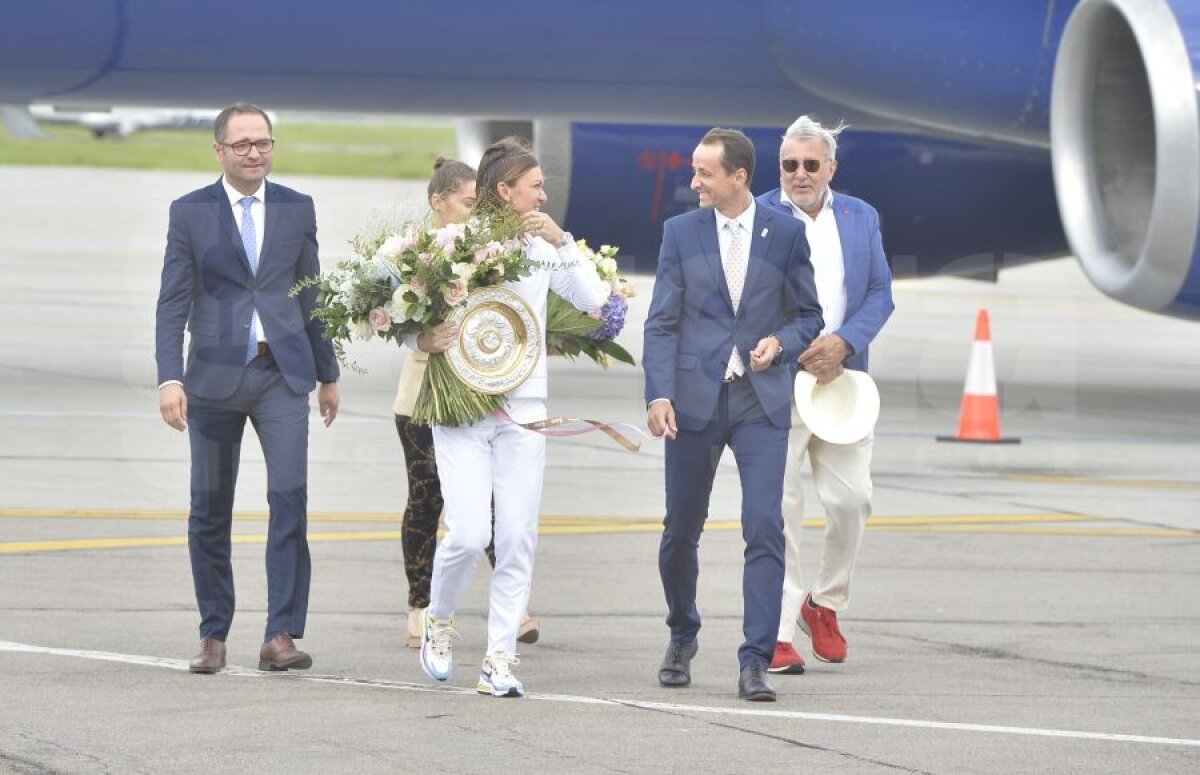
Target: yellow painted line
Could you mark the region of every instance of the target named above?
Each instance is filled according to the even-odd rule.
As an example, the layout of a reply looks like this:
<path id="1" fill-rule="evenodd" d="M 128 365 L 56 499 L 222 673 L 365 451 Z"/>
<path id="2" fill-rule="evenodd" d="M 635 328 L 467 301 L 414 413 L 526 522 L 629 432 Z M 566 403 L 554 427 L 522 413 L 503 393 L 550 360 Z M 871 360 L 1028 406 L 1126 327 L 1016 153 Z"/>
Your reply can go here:
<path id="1" fill-rule="evenodd" d="M 1075 515 L 959 515 L 955 523 L 952 516 L 872 518 L 870 528 L 890 532 L 952 532 L 982 534 L 1009 534 L 1104 537 L 1177 538 L 1200 538 L 1200 531 L 1179 528 L 1137 527 L 1093 527 L 1029 523 L 1101 522 L 1105 520 Z M 187 536 L 162 536 L 158 537 L 136 537 L 0 542 L 0 554 L 178 546 L 187 546 Z M 556 518 L 557 522 L 543 523 L 538 532 L 544 535 L 571 535 L 652 532 L 661 531 L 661 524 L 649 521 L 577 520 L 570 518 Z M 317 532 L 308 534 L 309 542 L 400 541 L 400 530 L 373 531 Z M 234 534 L 231 539 L 233 544 L 265 544 L 266 534 Z M 705 528 L 710 531 L 740 530 L 740 522 L 714 519 Z M 807 527 L 821 526 L 824 520 L 804 520 Z"/>
<path id="2" fill-rule="evenodd" d="M 1141 489 L 1169 489 L 1200 490 L 1200 482 L 1161 480 L 1133 479 L 1096 479 L 1087 477 L 1058 475 L 1016 474 L 1001 477 L 1009 480 L 1056 484 L 1083 484 L 1095 486 L 1118 487 Z"/>
<path id="3" fill-rule="evenodd" d="M 989 526 L 983 525 L 930 525 L 918 527 L 885 526 L 878 528 L 882 531 L 899 532 L 955 532 L 985 534 L 1026 534 L 1101 537 L 1149 537 L 1200 538 L 1200 531 L 1177 528 L 1139 527 L 1120 528 L 1056 527 L 1044 525 Z"/>
<path id="4" fill-rule="evenodd" d="M 102 549 L 186 546 L 188 542 L 187 536 L 164 536 L 160 537 L 139 537 L 56 540 L 0 543 L 0 554 Z M 352 531 L 335 533 L 310 533 L 307 539 L 311 542 L 398 540 L 402 537 L 400 531 Z M 266 544 L 266 534 L 234 534 L 231 538 L 233 544 Z"/>
<path id="5" fill-rule="evenodd" d="M 109 510 L 63 509 L 0 508 L 0 518 L 23 519 L 142 520 L 186 520 L 188 512 L 180 510 Z M 1091 521 L 1099 518 L 1070 514 L 1048 513 L 1034 514 L 974 514 L 875 516 L 870 519 L 869 526 L 916 523 L 1000 523 L 1042 521 L 1056 522 L 1085 520 Z M 625 517 L 542 515 L 539 523 L 544 527 L 551 525 L 603 525 L 618 532 L 626 529 L 641 530 L 643 525 L 661 529 L 662 517 Z M 402 514 L 396 513 L 317 512 L 309 514 L 309 522 L 400 523 Z M 251 521 L 268 521 L 268 512 L 237 512 L 234 518 L 234 522 Z M 824 525 L 824 518 L 804 519 L 804 526 L 819 527 Z M 709 522 L 710 528 L 727 520 L 713 518 Z"/>
<path id="6" fill-rule="evenodd" d="M 180 510 L 119 510 L 0 508 L 0 518 L 23 519 L 82 519 L 105 520 L 187 520 L 188 512 Z M 399 511 L 395 513 L 314 513 L 309 515 L 309 522 L 385 522 L 400 523 L 402 515 Z M 266 522 L 270 516 L 264 511 L 236 512 L 234 522 Z"/>
<path id="7" fill-rule="evenodd" d="M 963 525 L 965 530 L 976 524 L 1016 524 L 1034 522 L 1062 523 L 1084 521 L 1088 522 L 1107 521 L 1103 518 L 1070 514 L 1019 514 L 1015 515 L 942 515 L 879 517 L 869 518 L 868 529 L 914 530 L 933 529 L 940 525 Z M 589 521 L 561 518 L 562 522 L 558 524 L 547 524 L 547 518 L 543 518 L 539 532 L 543 534 L 578 534 L 636 532 L 659 532 L 662 528 L 661 520 L 620 520 L 614 519 Z M 738 520 L 710 519 L 705 526 L 706 531 L 741 530 L 741 524 Z M 818 528 L 826 525 L 823 518 L 804 519 L 802 523 L 805 528 Z"/>
<path id="8" fill-rule="evenodd" d="M 980 514 L 958 515 L 924 515 L 885 517 L 873 516 L 868 521 L 868 527 L 874 527 L 937 524 L 966 524 L 1091 521 L 1097 521 L 1105 518 L 1063 513 L 1034 513 L 1032 514 L 1010 514 L 994 515 Z M 824 525 L 824 519 L 811 521 L 815 524 Z M 804 524 L 808 527 L 810 520 L 805 520 Z"/>
<path id="9" fill-rule="evenodd" d="M 104 549 L 145 547 L 157 547 L 186 545 L 187 537 L 168 536 L 170 537 L 145 537 L 94 539 L 48 540 L 42 541 L 8 542 L 0 543 L 0 554 L 64 551 L 71 550 Z"/>

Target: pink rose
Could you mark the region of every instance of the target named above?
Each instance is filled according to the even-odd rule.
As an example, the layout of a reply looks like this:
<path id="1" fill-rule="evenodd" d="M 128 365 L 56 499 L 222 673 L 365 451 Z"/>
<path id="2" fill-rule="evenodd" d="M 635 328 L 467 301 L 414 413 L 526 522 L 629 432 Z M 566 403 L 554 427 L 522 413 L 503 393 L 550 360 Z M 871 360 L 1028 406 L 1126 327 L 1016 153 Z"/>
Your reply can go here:
<path id="1" fill-rule="evenodd" d="M 465 224 L 453 223 L 437 229 L 434 234 L 434 242 L 440 247 L 446 250 L 452 249 L 457 239 L 463 235 L 465 231 Z"/>
<path id="2" fill-rule="evenodd" d="M 428 286 L 426 282 L 420 278 L 415 276 L 409 277 L 409 286 L 416 295 L 420 298 L 424 298 L 428 296 Z"/>
<path id="3" fill-rule="evenodd" d="M 368 321 L 372 329 L 377 332 L 383 332 L 389 330 L 392 325 L 391 317 L 381 306 L 370 310 L 368 317 Z"/>
<path id="4" fill-rule="evenodd" d="M 458 306 L 466 301 L 468 294 L 468 290 L 467 281 L 460 277 L 456 277 L 443 292 L 443 296 L 447 304 L 451 306 Z"/>

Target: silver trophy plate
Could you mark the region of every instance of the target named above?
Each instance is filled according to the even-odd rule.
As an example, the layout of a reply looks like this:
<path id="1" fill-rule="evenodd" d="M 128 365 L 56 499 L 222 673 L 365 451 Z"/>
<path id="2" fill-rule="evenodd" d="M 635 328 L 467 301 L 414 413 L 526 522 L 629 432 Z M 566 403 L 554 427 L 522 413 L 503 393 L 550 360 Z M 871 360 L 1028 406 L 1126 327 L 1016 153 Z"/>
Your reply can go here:
<path id="1" fill-rule="evenodd" d="M 533 371 L 543 350 L 541 327 L 536 315 L 523 298 L 507 287 L 486 287 L 471 292 L 465 304 L 454 311 L 448 320 L 459 325 L 459 335 L 455 344 L 446 351 L 447 360 L 458 378 L 474 390 L 487 394 L 502 394 L 514 389 L 523 383 Z"/>

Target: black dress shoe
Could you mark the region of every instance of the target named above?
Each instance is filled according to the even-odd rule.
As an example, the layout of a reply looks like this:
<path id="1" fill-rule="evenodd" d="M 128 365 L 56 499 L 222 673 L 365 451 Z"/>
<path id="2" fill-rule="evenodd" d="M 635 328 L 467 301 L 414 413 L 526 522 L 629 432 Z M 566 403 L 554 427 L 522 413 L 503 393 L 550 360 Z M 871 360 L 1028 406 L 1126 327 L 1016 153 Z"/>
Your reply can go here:
<path id="1" fill-rule="evenodd" d="M 772 702 L 776 700 L 776 692 L 766 680 L 767 668 L 765 664 L 757 663 L 752 663 L 741 670 L 738 683 L 738 698 L 754 701 L 768 701 Z"/>
<path id="2" fill-rule="evenodd" d="M 693 639 L 690 643 L 680 644 L 672 641 L 669 645 L 659 670 L 658 679 L 661 686 L 675 688 L 688 686 L 691 682 L 690 669 L 690 663 L 698 650 L 698 639 Z"/>

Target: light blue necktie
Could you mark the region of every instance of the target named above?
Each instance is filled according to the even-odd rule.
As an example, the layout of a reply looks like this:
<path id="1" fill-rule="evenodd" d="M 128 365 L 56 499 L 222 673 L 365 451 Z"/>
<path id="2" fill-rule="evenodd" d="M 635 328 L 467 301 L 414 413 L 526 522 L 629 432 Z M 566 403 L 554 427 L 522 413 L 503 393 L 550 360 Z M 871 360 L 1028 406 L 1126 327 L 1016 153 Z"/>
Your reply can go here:
<path id="1" fill-rule="evenodd" d="M 238 203 L 243 207 L 240 234 L 242 242 L 252 273 L 256 273 L 258 261 L 256 228 L 251 212 L 252 205 L 257 201 L 256 197 L 248 196 L 241 198 Z M 251 320 L 245 360 L 247 364 L 257 356 L 258 352 L 257 329 L 253 316 Z"/>

